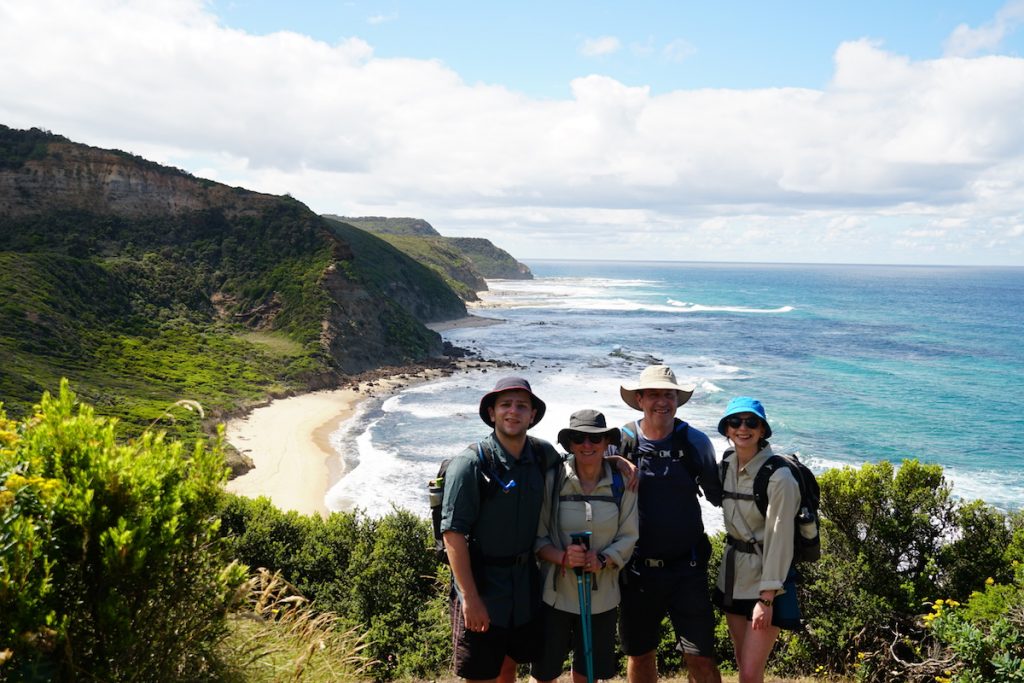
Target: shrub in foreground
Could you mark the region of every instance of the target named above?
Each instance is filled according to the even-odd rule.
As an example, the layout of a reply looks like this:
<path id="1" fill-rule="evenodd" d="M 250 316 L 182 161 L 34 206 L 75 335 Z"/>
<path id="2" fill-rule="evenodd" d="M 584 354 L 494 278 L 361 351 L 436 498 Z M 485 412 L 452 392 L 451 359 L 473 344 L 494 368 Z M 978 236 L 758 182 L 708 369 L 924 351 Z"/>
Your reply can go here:
<path id="1" fill-rule="evenodd" d="M 229 538 L 235 557 L 245 564 L 278 572 L 311 602 L 314 609 L 338 614 L 338 626 L 362 632 L 367 647 L 362 653 L 372 661 L 367 671 L 376 681 L 401 677 L 429 678 L 448 668 L 451 654 L 450 631 L 446 603 L 448 572 L 436 563 L 428 548 L 433 542 L 429 523 L 402 509 L 379 518 L 371 518 L 359 511 L 332 514 L 327 518 L 280 511 L 264 498 L 252 500 L 230 495 L 222 513 L 223 533 Z"/>
<path id="2" fill-rule="evenodd" d="M 245 578 L 243 568 L 227 562 L 219 534 L 217 513 L 226 470 L 219 442 L 209 449 L 199 442 L 187 453 L 180 442 L 167 443 L 162 433 L 148 433 L 125 445 L 114 440 L 114 421 L 96 417 L 89 406 L 79 404 L 64 381 L 57 398 L 45 393 L 33 414 L 18 424 L 0 419 L 0 678 L 24 679 L 157 680 L 198 680 L 218 678 L 215 646 L 225 633 L 225 610 Z"/>

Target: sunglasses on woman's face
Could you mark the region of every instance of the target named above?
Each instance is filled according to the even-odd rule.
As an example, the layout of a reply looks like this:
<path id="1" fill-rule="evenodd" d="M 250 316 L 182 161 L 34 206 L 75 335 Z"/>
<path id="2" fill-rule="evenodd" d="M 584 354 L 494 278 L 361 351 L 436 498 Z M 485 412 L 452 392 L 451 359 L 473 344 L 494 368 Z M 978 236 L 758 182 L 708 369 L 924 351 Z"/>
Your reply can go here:
<path id="1" fill-rule="evenodd" d="M 745 424 L 748 429 L 757 429 L 761 424 L 761 420 L 756 417 L 745 417 L 731 416 L 726 419 L 727 426 L 734 429 L 738 429 L 741 425 Z"/>
<path id="2" fill-rule="evenodd" d="M 596 434 L 590 434 L 574 433 L 569 438 L 570 442 L 577 445 L 580 445 L 587 441 L 592 444 L 598 445 L 605 439 L 604 435 Z"/>

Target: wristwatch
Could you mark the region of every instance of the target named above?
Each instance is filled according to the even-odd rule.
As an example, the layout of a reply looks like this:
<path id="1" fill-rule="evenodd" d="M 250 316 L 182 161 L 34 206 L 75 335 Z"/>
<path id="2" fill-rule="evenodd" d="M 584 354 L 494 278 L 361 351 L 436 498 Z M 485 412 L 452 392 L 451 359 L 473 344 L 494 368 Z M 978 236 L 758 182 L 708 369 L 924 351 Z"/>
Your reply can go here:
<path id="1" fill-rule="evenodd" d="M 758 597 L 758 602 L 767 607 L 771 607 L 773 604 L 773 600 L 771 599 L 767 599 Z"/>
<path id="2" fill-rule="evenodd" d="M 601 569 L 605 569 L 607 565 L 607 557 L 602 553 L 597 554 L 597 558 L 600 563 Z"/>

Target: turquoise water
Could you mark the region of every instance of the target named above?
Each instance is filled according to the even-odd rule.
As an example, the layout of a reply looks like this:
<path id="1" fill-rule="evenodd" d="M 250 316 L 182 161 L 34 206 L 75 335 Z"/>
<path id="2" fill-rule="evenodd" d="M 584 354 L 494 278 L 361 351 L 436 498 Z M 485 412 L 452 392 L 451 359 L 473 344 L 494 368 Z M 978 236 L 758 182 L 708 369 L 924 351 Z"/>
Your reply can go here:
<path id="1" fill-rule="evenodd" d="M 678 414 L 711 435 L 720 454 L 727 444 L 714 431 L 723 407 L 733 395 L 757 395 L 767 407 L 777 449 L 799 452 L 815 470 L 911 457 L 942 465 L 957 495 L 1013 510 L 1024 505 L 1024 460 L 1019 447 L 1024 431 L 1024 269 L 931 267 L 602 262 L 597 261 L 527 261 L 536 276 L 533 281 L 496 281 L 475 314 L 502 320 L 503 324 L 447 331 L 445 338 L 489 357 L 515 361 L 549 405 L 548 417 L 533 432 L 552 440 L 574 409 L 598 407 L 617 425 L 636 416 L 618 397 L 618 384 L 634 380 L 647 363 L 665 362 L 698 390 Z M 336 505 L 352 503 L 383 513 L 393 504 L 425 512 L 422 484 L 441 459 L 487 431 L 476 415 L 476 402 L 493 384 L 495 374 L 474 373 L 417 387 L 372 407 L 336 437 L 339 449 L 354 469 L 332 492 Z"/>

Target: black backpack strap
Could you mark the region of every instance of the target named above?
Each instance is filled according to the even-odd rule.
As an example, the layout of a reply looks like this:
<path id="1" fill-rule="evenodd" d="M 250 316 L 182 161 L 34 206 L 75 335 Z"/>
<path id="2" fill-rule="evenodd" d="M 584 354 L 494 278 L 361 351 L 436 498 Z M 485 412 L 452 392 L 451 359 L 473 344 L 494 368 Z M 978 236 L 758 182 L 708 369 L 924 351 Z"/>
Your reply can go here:
<path id="1" fill-rule="evenodd" d="M 765 461 L 755 477 L 753 488 L 753 499 L 762 515 L 766 517 L 768 502 L 768 495 L 767 490 L 769 480 L 774 473 L 781 468 L 789 468 L 788 464 L 783 456 L 774 455 Z"/>
<path id="2" fill-rule="evenodd" d="M 749 500 L 756 501 L 756 496 L 752 494 L 741 493 L 734 491 L 725 490 L 726 477 L 730 461 L 729 456 L 734 451 L 728 450 L 719 465 L 720 480 L 723 488 L 722 495 L 722 499 L 745 500 Z"/>
<path id="3" fill-rule="evenodd" d="M 683 460 L 684 466 L 688 474 L 692 477 L 694 481 L 699 483 L 701 474 L 698 458 L 698 454 L 694 446 L 690 441 L 688 437 L 689 424 L 675 417 L 673 433 L 673 453 L 678 455 L 674 456 Z"/>

